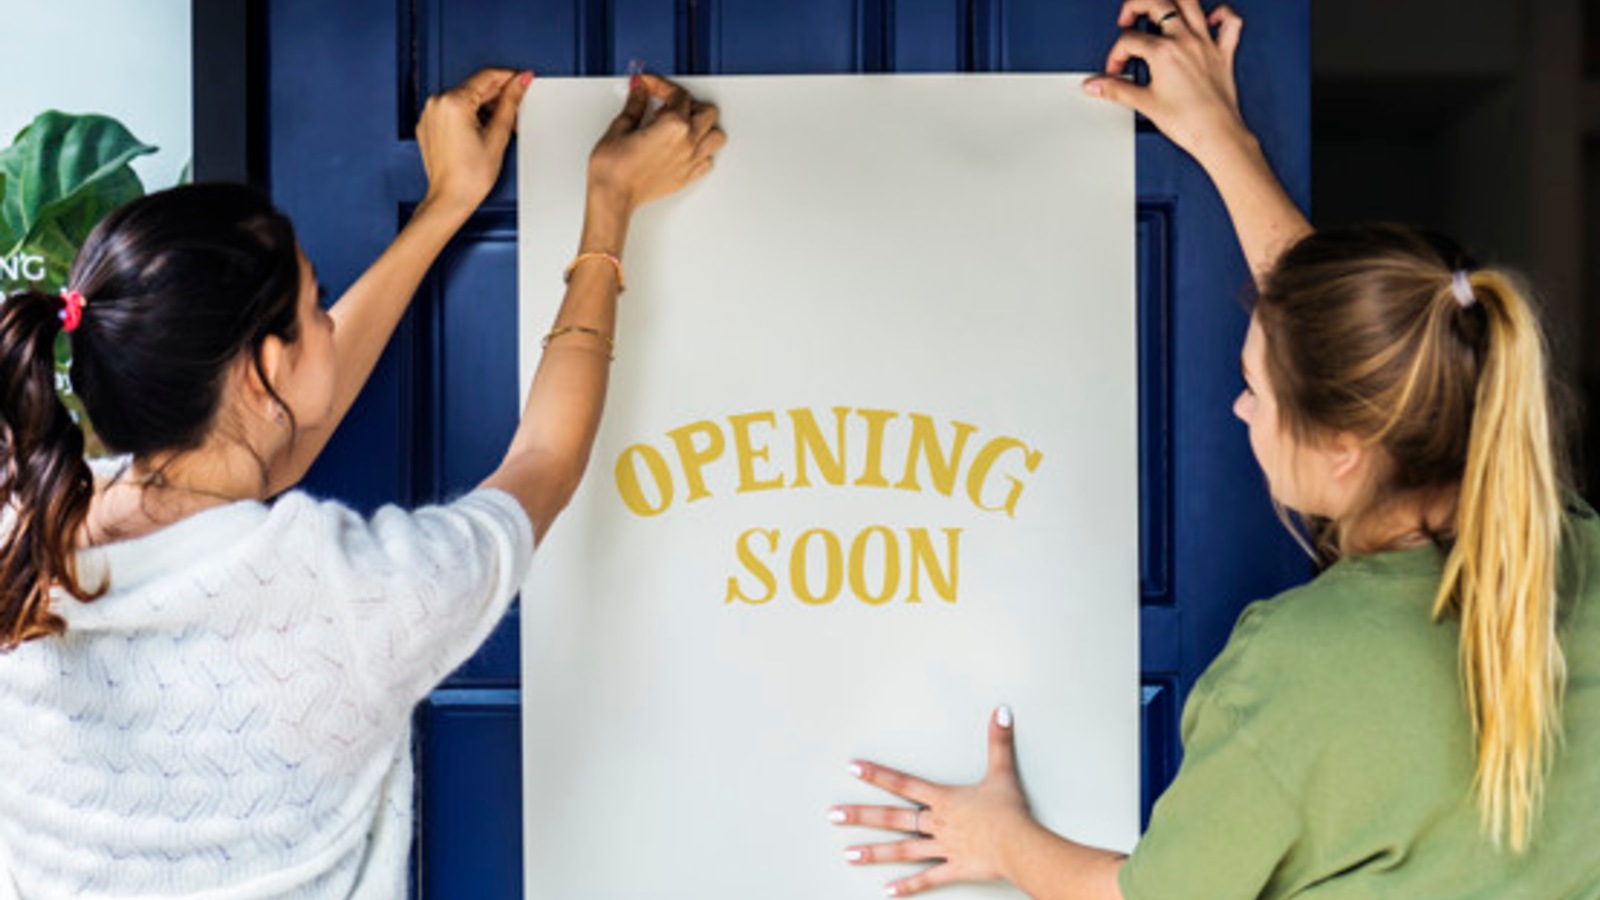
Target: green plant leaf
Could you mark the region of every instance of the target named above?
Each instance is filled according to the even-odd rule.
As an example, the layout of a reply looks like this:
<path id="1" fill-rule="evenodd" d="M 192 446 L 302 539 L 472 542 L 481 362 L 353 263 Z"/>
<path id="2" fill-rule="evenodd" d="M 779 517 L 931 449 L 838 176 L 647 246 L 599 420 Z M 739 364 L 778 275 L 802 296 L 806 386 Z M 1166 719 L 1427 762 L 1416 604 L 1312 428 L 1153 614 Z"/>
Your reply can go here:
<path id="1" fill-rule="evenodd" d="M 42 211 L 31 233 L 23 241 L 24 248 L 33 243 L 35 237 L 44 227 L 57 227 L 76 246 L 80 246 L 94 226 L 113 209 L 144 194 L 142 182 L 131 168 L 122 166 L 97 181 L 92 189 L 81 190 L 52 204 Z"/>
<path id="2" fill-rule="evenodd" d="M 4 221 L 0 219 L 0 253 L 20 242 L 21 235 L 12 235 Z M 7 180 L 3 172 L 0 172 L 0 206 L 3 206 L 6 193 Z"/>
<path id="3" fill-rule="evenodd" d="M 130 176 L 137 185 L 137 177 L 127 165 L 134 158 L 156 152 L 157 148 L 141 143 L 118 120 L 102 115 L 76 115 L 47 110 L 19 132 L 12 146 L 0 151 L 0 177 L 5 177 L 7 190 L 0 202 L 0 226 L 12 236 L 11 244 L 25 243 L 42 221 L 68 212 L 72 217 L 68 224 L 75 228 L 83 226 L 86 207 L 79 205 L 78 195 L 105 192 L 126 195 Z M 88 234 L 85 228 L 82 234 L 68 234 L 80 241 Z M 97 203 L 107 211 L 116 204 Z"/>

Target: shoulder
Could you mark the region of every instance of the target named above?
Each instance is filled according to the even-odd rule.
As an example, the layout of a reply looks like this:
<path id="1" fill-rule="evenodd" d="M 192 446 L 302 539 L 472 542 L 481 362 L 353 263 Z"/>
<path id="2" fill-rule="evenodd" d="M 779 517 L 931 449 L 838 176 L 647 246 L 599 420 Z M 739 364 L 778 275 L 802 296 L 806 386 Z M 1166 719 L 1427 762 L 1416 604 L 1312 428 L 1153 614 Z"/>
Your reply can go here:
<path id="1" fill-rule="evenodd" d="M 1447 696 L 1456 689 L 1458 634 L 1452 620 L 1436 621 L 1431 611 L 1438 584 L 1437 558 L 1428 559 L 1429 549 L 1399 557 L 1355 559 L 1339 563 L 1309 583 L 1245 608 L 1227 645 L 1196 685 L 1195 704 L 1209 704 L 1235 721 L 1249 720 L 1265 732 L 1303 728 L 1309 708 L 1317 711 L 1317 720 L 1333 727 L 1368 721 L 1388 702 L 1400 708 L 1422 696 Z"/>
<path id="2" fill-rule="evenodd" d="M 1351 559 L 1339 562 L 1308 583 L 1245 608 L 1234 633 L 1241 643 L 1241 662 L 1292 670 L 1341 665 L 1376 655 L 1389 655 L 1412 643 L 1437 641 L 1439 630 L 1431 611 L 1440 581 L 1442 555 L 1431 547 L 1397 553 Z"/>
<path id="3" fill-rule="evenodd" d="M 514 557 L 532 556 L 533 526 L 522 506 L 510 495 L 495 489 L 479 489 L 449 502 L 409 509 L 387 504 L 366 517 L 338 501 L 318 500 L 297 492 L 279 502 L 291 506 L 285 518 L 297 519 L 302 530 L 315 531 L 319 536 L 317 543 L 330 563 L 342 562 L 359 567 L 376 566 L 405 568 L 408 561 L 431 564 L 462 563 L 486 553 L 502 552 Z"/>

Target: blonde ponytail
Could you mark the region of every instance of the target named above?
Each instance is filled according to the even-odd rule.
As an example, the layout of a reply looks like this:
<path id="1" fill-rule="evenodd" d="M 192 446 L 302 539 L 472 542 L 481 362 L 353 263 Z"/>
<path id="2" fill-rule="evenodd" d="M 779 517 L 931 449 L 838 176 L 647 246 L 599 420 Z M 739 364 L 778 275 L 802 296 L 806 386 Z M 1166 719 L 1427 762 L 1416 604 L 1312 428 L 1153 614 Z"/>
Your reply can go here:
<path id="1" fill-rule="evenodd" d="M 1456 540 L 1448 555 L 1434 610 L 1436 618 L 1456 614 L 1461 625 L 1460 662 L 1466 700 L 1477 742 L 1475 789 L 1485 831 L 1496 845 L 1507 843 L 1516 852 L 1526 848 L 1535 824 L 1551 756 L 1560 740 L 1560 713 L 1566 667 L 1557 636 L 1557 559 L 1563 524 L 1560 476 L 1552 436 L 1543 339 L 1532 310 L 1510 278 L 1492 269 L 1470 275 L 1471 302 L 1482 306 L 1487 328 L 1456 518 Z"/>
<path id="2" fill-rule="evenodd" d="M 1460 622 L 1459 670 L 1476 749 L 1475 793 L 1484 834 L 1496 845 L 1524 851 L 1534 831 L 1547 774 L 1561 738 L 1561 708 L 1566 672 L 1557 633 L 1558 559 L 1563 532 L 1564 445 L 1550 391 L 1543 334 L 1527 296 L 1508 274 L 1474 266 L 1460 246 L 1440 235 L 1393 225 L 1317 231 L 1286 251 L 1265 278 L 1255 311 L 1265 339 L 1265 358 L 1281 421 L 1295 439 L 1310 442 L 1331 434 L 1354 434 L 1377 452 L 1370 485 L 1325 530 L 1324 559 L 1391 549 L 1396 511 L 1416 518 L 1400 540 L 1423 534 L 1449 550 L 1432 612 L 1437 620 L 1454 617 Z"/>

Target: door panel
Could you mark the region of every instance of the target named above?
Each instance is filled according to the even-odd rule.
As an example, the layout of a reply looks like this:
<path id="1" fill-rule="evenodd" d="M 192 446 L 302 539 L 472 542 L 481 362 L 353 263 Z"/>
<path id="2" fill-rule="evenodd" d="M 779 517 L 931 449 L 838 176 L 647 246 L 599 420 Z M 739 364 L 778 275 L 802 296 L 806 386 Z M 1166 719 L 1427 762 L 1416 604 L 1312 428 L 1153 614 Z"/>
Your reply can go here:
<path id="1" fill-rule="evenodd" d="M 1098 69 L 1117 33 L 1112 3 L 1083 0 L 482 0 L 468 4 L 433 0 L 276 0 L 267 7 L 269 165 L 274 196 L 297 223 L 303 244 L 329 286 L 343 288 L 382 250 L 426 188 L 411 134 L 423 99 L 487 64 L 529 67 L 546 76 L 621 74 L 635 58 L 664 73 L 984 72 Z M 1137 137 L 1140 346 L 1141 647 L 1145 809 L 1171 778 L 1179 758 L 1177 721 L 1189 688 L 1225 640 L 1241 605 L 1304 578 L 1308 566 L 1277 524 L 1230 403 L 1238 390 L 1237 355 L 1247 321 L 1247 274 L 1219 199 L 1195 163 L 1146 126 Z M 515 171 L 510 171 L 449 249 L 424 286 L 362 399 L 308 480 L 310 488 L 368 510 L 384 502 L 421 503 L 466 491 L 495 466 L 517 417 Z M 418 890 L 424 897 L 516 897 L 522 877 L 517 717 L 519 676 L 515 609 L 481 651 L 418 711 Z M 1249 28 L 1238 63 L 1245 112 L 1294 197 L 1304 205 L 1309 187 L 1309 0 L 1239 0 Z"/>

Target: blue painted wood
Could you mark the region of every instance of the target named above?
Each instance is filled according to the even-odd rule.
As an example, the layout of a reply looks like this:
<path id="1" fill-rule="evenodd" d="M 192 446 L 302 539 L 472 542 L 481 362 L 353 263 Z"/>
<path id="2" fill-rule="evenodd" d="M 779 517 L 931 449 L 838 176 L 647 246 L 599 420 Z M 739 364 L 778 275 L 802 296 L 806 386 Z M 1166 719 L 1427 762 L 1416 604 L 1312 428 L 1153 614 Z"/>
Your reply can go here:
<path id="1" fill-rule="evenodd" d="M 1140 203 L 1137 216 L 1139 403 L 1140 602 L 1144 605 L 1172 603 L 1172 493 L 1171 488 L 1172 432 L 1171 385 L 1172 245 L 1172 209 L 1170 204 Z"/>
<path id="2" fill-rule="evenodd" d="M 471 489 L 499 464 L 514 431 L 520 410 L 517 330 L 506 325 L 517 321 L 518 280 L 515 207 L 494 201 L 482 207 L 445 251 L 414 303 L 419 339 L 418 390 L 417 429 L 413 438 L 418 497 L 449 498 Z M 451 688 L 515 686 L 520 680 L 518 612 L 515 606 L 479 651 L 446 682 Z"/>
<path id="3" fill-rule="evenodd" d="M 380 252 L 426 187 L 411 131 L 423 99 L 486 63 L 532 68 L 544 75 L 618 74 L 635 58 L 664 73 L 1035 71 L 1098 69 L 1117 34 L 1111 5 L 1092 0 L 482 0 L 468 5 L 440 0 L 275 0 L 269 7 L 268 161 L 273 195 L 297 222 L 304 246 L 330 287 L 343 288 Z M 1221 647 L 1242 604 L 1303 578 L 1308 568 L 1274 519 L 1241 426 L 1231 418 L 1248 278 L 1223 208 L 1200 169 L 1147 127 L 1137 137 L 1141 337 L 1141 642 L 1145 812 L 1177 768 L 1178 715 L 1195 678 Z M 492 468 L 515 421 L 518 390 L 514 341 L 515 275 L 515 173 L 508 171 L 486 205 L 446 252 L 355 410 L 309 479 L 310 486 L 367 510 L 383 502 L 424 503 L 468 488 Z M 519 672 L 514 612 L 479 653 L 418 711 L 418 891 L 424 897 L 518 897 L 521 835 L 516 687 Z M 1309 193 L 1309 0 L 1236 0 L 1249 25 L 1239 64 L 1244 112 L 1296 199 L 1304 205 Z"/>
<path id="4" fill-rule="evenodd" d="M 687 62 L 689 58 L 687 18 L 688 0 L 611 0 L 614 73 L 625 71 L 629 62 L 637 60 L 651 71 L 669 73 L 690 71 Z"/>
<path id="5" fill-rule="evenodd" d="M 809 0 L 803 3 L 762 0 L 699 0 L 694 7 L 706 36 L 707 51 L 703 57 L 704 71 L 717 74 L 841 73 L 864 70 L 863 63 L 869 52 L 864 46 L 860 8 L 870 5 L 859 0 Z"/>
<path id="6" fill-rule="evenodd" d="M 420 896 L 433 898 L 516 898 L 522 896 L 520 695 L 516 690 L 445 690 L 436 691 L 419 711 L 416 744 L 420 763 L 417 782 L 419 819 L 430 838 L 419 843 L 415 881 Z"/>
<path id="7" fill-rule="evenodd" d="M 501 462 L 520 415 L 517 330 L 508 324 L 518 321 L 517 243 L 515 209 L 493 206 L 480 210 L 442 256 L 420 298 L 421 327 L 427 332 L 429 351 L 427 368 L 431 377 L 426 396 L 429 417 L 414 439 L 431 447 L 430 464 L 417 473 L 428 478 L 428 496 L 452 496 L 471 489 Z M 553 290 L 559 289 L 558 280 L 552 277 Z"/>
<path id="8" fill-rule="evenodd" d="M 965 24 L 969 11 L 969 0 L 902 0 L 888 4 L 889 59 L 892 70 L 901 73 L 962 71 L 968 55 Z"/>
<path id="9" fill-rule="evenodd" d="M 323 281 L 334 294 L 350 284 L 383 249 L 395 233 L 401 207 L 385 176 L 397 133 L 396 70 L 388 64 L 396 58 L 397 31 L 394 0 L 357 0 L 336 4 L 291 0 L 273 4 L 267 14 L 270 82 L 268 86 L 269 184 L 276 202 L 296 223 L 299 239 Z M 401 328 L 364 394 L 306 480 L 308 488 L 347 500 L 361 510 L 388 502 L 411 500 L 411 462 L 402 435 L 410 434 L 410 394 L 406 389 L 414 359 L 410 322 Z"/>
<path id="10" fill-rule="evenodd" d="M 1145 754 L 1141 771 L 1141 828 L 1147 827 L 1155 801 L 1176 773 L 1179 759 L 1178 748 L 1175 679 L 1169 677 L 1144 681 L 1141 687 L 1141 725 L 1145 748 Z"/>

